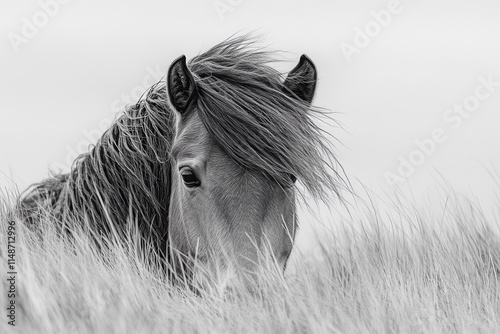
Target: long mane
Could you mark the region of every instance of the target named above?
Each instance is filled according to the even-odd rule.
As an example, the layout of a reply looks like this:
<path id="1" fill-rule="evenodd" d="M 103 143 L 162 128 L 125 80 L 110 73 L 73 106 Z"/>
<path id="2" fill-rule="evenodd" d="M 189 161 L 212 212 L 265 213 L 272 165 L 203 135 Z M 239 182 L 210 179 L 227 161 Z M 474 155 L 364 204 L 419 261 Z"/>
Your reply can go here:
<path id="1" fill-rule="evenodd" d="M 84 220 L 92 224 L 92 228 L 109 232 L 109 224 L 125 225 L 128 219 L 136 219 L 143 235 L 159 240 L 166 240 L 170 194 L 170 161 L 169 157 L 173 134 L 174 115 L 167 103 L 165 85 L 163 81 L 151 87 L 145 98 L 126 108 L 124 114 L 116 120 L 89 152 L 79 156 L 73 164 L 69 174 L 58 175 L 33 186 L 25 196 L 20 206 L 22 212 L 33 224 L 40 211 L 38 207 L 42 204 L 54 216 L 59 220 L 71 221 L 76 218 L 80 221 Z"/>

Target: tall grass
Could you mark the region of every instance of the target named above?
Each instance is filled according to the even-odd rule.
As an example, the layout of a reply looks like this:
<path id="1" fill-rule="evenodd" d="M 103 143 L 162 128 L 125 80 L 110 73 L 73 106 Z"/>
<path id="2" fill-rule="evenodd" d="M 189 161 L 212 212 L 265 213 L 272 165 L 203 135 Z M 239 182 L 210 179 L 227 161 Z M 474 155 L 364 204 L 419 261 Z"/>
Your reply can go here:
<path id="1" fill-rule="evenodd" d="M 258 285 L 251 291 L 237 287 L 230 290 L 208 288 L 200 294 L 171 286 L 157 267 L 142 258 L 136 242 L 116 243 L 98 253 L 83 231 L 76 231 L 72 243 L 58 236 L 48 216 L 43 222 L 43 239 L 16 221 L 17 291 L 17 316 L 15 329 L 7 324 L 5 306 L 1 314 L 0 333 L 49 333 L 91 332 L 96 333 L 173 333 L 178 332 L 251 333 L 314 332 L 349 333 L 426 332 L 500 333 L 500 244 L 498 214 L 488 219 L 478 203 L 453 195 L 444 197 L 440 210 L 421 209 L 410 200 L 395 199 L 391 210 L 383 210 L 374 206 L 360 206 L 356 217 L 336 223 L 330 234 L 321 233 L 307 251 L 294 253 L 284 277 L 267 261 L 258 275 Z M 0 231 L 2 286 L 0 297 L 1 305 L 7 305 L 6 265 L 7 213 L 13 201 L 13 195 L 3 195 L 0 215 L 1 223 Z"/>

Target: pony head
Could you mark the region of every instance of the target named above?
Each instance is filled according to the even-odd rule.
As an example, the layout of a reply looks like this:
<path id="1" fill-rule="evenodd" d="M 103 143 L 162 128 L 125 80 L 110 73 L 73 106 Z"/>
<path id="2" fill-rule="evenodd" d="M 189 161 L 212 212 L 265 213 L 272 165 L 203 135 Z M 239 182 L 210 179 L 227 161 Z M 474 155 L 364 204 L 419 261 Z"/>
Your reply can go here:
<path id="1" fill-rule="evenodd" d="M 187 63 L 184 55 L 173 62 L 167 74 L 167 89 L 170 103 L 175 111 L 175 126 L 171 152 L 171 192 L 169 214 L 169 227 L 170 249 L 226 274 L 233 264 L 251 273 L 259 260 L 259 252 L 269 251 L 283 271 L 291 251 L 297 227 L 295 180 L 299 180 L 314 194 L 319 194 L 325 186 L 332 186 L 334 181 L 325 169 L 321 151 L 324 147 L 319 129 L 310 118 L 310 107 L 315 91 L 317 75 L 314 63 L 304 54 L 297 65 L 283 81 L 280 73 L 267 65 L 271 60 L 267 52 L 252 50 L 252 43 L 238 38 L 222 43 Z"/>

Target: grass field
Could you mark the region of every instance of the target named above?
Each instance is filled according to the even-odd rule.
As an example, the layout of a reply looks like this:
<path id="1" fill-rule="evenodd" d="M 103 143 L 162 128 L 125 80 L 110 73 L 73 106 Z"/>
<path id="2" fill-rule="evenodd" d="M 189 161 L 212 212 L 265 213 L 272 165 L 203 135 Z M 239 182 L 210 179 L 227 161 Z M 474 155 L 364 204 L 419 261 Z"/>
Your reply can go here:
<path id="1" fill-rule="evenodd" d="M 2 279 L 0 299 L 2 307 L 0 333 L 63 333 L 82 332 L 105 333 L 174 333 L 178 332 L 245 333 L 327 332 L 332 333 L 437 333 L 441 332 L 478 333 L 500 333 L 500 249 L 499 224 L 500 208 L 489 219 L 478 204 L 452 195 L 444 197 L 439 210 L 423 209 L 410 201 L 395 200 L 390 211 L 372 206 L 363 206 L 354 218 L 336 222 L 331 233 L 322 233 L 309 249 L 294 253 L 284 277 L 271 267 L 258 275 L 259 284 L 251 293 L 243 289 L 224 291 L 214 288 L 208 289 L 199 296 L 189 291 L 175 288 L 168 284 L 160 272 L 142 262 L 133 242 L 115 245 L 102 256 L 97 256 L 82 233 L 77 233 L 73 245 L 59 238 L 46 221 L 42 242 L 19 222 L 15 222 L 16 242 L 16 327 L 8 325 L 7 311 L 8 293 L 6 248 L 8 227 L 7 211 L 13 200 L 8 194 L 2 197 L 0 241 L 2 257 L 1 265 Z"/>

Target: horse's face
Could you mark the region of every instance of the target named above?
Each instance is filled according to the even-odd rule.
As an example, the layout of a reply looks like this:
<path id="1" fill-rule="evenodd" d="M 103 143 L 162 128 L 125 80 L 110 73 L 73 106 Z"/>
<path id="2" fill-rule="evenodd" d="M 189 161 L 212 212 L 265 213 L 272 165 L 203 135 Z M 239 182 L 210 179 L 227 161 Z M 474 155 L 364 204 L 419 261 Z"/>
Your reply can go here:
<path id="1" fill-rule="evenodd" d="M 208 261 L 210 257 L 218 262 L 218 266 L 224 266 L 227 259 L 235 259 L 240 267 L 251 270 L 253 263 L 257 262 L 257 253 L 259 248 L 269 246 L 278 262 L 283 268 L 290 253 L 295 232 L 295 200 L 293 187 L 284 187 L 270 180 L 260 173 L 246 170 L 237 165 L 212 139 L 195 112 L 185 120 L 181 118 L 177 123 L 177 132 L 172 152 L 172 188 L 170 210 L 169 233 L 173 247 L 182 253 L 196 256 L 200 262 Z"/>
<path id="2" fill-rule="evenodd" d="M 259 252 L 270 252 L 283 270 L 292 249 L 296 228 L 295 188 L 292 182 L 286 185 L 280 184 L 259 171 L 246 169 L 237 164 L 215 141 L 205 127 L 192 101 L 196 98 L 195 83 L 185 64 L 185 58 L 180 58 L 171 67 L 168 80 L 170 100 L 176 111 L 176 129 L 171 151 L 172 171 L 172 183 L 169 213 L 169 235 L 171 248 L 178 254 L 192 258 L 196 258 L 198 263 L 204 264 L 224 275 L 233 265 L 252 273 L 258 261 Z"/>

